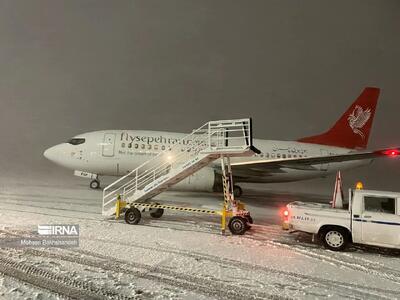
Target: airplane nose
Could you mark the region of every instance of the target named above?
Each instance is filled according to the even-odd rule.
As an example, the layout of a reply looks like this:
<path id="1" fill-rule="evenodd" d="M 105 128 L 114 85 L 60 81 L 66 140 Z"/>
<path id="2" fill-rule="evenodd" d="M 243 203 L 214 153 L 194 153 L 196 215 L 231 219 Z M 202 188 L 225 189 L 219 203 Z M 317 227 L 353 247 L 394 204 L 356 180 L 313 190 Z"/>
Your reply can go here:
<path id="1" fill-rule="evenodd" d="M 54 147 L 49 148 L 46 150 L 45 150 L 43 154 L 45 158 L 46 158 L 51 161 L 55 161 L 57 157 L 57 153 L 58 151 L 56 149 L 57 146 L 52 146 Z"/>

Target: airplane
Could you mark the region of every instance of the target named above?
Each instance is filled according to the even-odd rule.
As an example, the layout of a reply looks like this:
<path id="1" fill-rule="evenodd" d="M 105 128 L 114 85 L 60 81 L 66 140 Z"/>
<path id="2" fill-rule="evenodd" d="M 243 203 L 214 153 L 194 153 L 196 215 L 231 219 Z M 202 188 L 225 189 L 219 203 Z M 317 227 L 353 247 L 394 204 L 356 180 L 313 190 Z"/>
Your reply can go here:
<path id="1" fill-rule="evenodd" d="M 295 141 L 264 140 L 254 139 L 253 143 L 261 152 L 251 157 L 232 158 L 231 163 L 235 182 L 234 194 L 239 197 L 242 193 L 242 189 L 239 184 L 244 182 L 259 183 L 272 183 L 298 181 L 322 177 L 335 173 L 339 170 L 345 170 L 370 164 L 374 158 L 383 157 L 398 157 L 400 153 L 400 148 L 388 148 L 370 151 L 366 150 L 379 96 L 380 89 L 372 87 L 367 87 L 334 125 L 326 132 L 318 135 L 301 138 Z M 74 170 L 74 175 L 91 179 L 90 188 L 95 189 L 100 188 L 100 176 L 123 176 L 140 165 L 183 138 L 187 134 L 161 131 L 131 130 L 103 130 L 81 134 L 74 137 L 65 142 L 47 149 L 43 154 L 47 159 L 66 168 Z M 177 190 L 204 191 L 222 191 L 221 169 L 219 163 L 213 163 L 173 186 Z"/>

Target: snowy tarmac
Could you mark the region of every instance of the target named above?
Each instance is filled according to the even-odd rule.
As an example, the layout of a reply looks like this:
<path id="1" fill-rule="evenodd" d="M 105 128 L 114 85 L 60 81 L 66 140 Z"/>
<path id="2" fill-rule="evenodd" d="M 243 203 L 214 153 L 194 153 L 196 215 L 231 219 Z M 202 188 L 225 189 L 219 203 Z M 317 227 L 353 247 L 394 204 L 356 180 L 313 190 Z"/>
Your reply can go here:
<path id="1" fill-rule="evenodd" d="M 203 215 L 166 211 L 162 219 L 156 220 L 145 214 L 139 225 L 128 225 L 122 220 L 106 220 L 101 215 L 101 203 L 102 191 L 89 190 L 86 180 L 72 177 L 22 180 L 5 179 L 1 181 L 0 202 L 0 239 L 26 236 L 40 224 L 80 224 L 80 247 L 67 249 L 43 248 L 0 249 L 0 299 L 63 299 L 68 297 L 86 299 L 288 299 L 318 299 L 322 298 L 341 299 L 400 299 L 400 257 L 399 252 L 353 247 L 342 253 L 331 252 L 312 242 L 310 236 L 299 234 L 290 234 L 281 230 L 278 210 L 286 203 L 297 200 L 308 201 L 329 201 L 329 197 L 281 192 L 247 190 L 242 199 L 248 205 L 256 224 L 243 236 L 221 236 L 219 226 L 219 218 Z M 167 192 L 157 197 L 159 202 L 215 209 L 220 208 L 222 196 L 217 194 Z"/>

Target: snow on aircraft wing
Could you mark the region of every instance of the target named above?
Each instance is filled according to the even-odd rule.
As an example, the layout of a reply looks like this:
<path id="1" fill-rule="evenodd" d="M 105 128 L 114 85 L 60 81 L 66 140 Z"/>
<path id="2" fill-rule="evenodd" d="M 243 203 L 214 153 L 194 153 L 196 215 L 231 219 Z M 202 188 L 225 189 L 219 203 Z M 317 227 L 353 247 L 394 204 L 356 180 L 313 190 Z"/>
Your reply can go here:
<path id="1" fill-rule="evenodd" d="M 320 156 L 297 158 L 276 159 L 251 161 L 234 163 L 231 164 L 234 172 L 239 171 L 239 173 L 256 172 L 264 172 L 274 170 L 274 173 L 282 168 L 286 168 L 307 170 L 307 169 L 311 170 L 315 169 L 313 165 L 356 160 L 371 159 L 387 156 L 392 157 L 396 157 L 400 156 L 400 147 L 396 148 L 391 148 L 372 151 L 360 151 L 343 154 Z"/>

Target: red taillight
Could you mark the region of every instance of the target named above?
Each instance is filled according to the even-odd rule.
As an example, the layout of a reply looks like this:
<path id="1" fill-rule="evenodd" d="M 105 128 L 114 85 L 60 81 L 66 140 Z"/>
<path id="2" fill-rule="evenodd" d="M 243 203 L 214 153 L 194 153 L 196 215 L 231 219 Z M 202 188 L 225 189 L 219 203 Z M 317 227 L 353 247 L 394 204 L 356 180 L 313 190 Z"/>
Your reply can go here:
<path id="1" fill-rule="evenodd" d="M 280 213 L 282 217 L 282 218 L 284 221 L 288 221 L 289 217 L 289 212 L 287 208 L 282 208 L 280 211 Z"/>
<path id="2" fill-rule="evenodd" d="M 289 224 L 289 211 L 287 207 L 283 207 L 280 211 L 280 214 L 282 218 L 282 228 L 285 230 L 289 230 L 290 225 Z"/>

